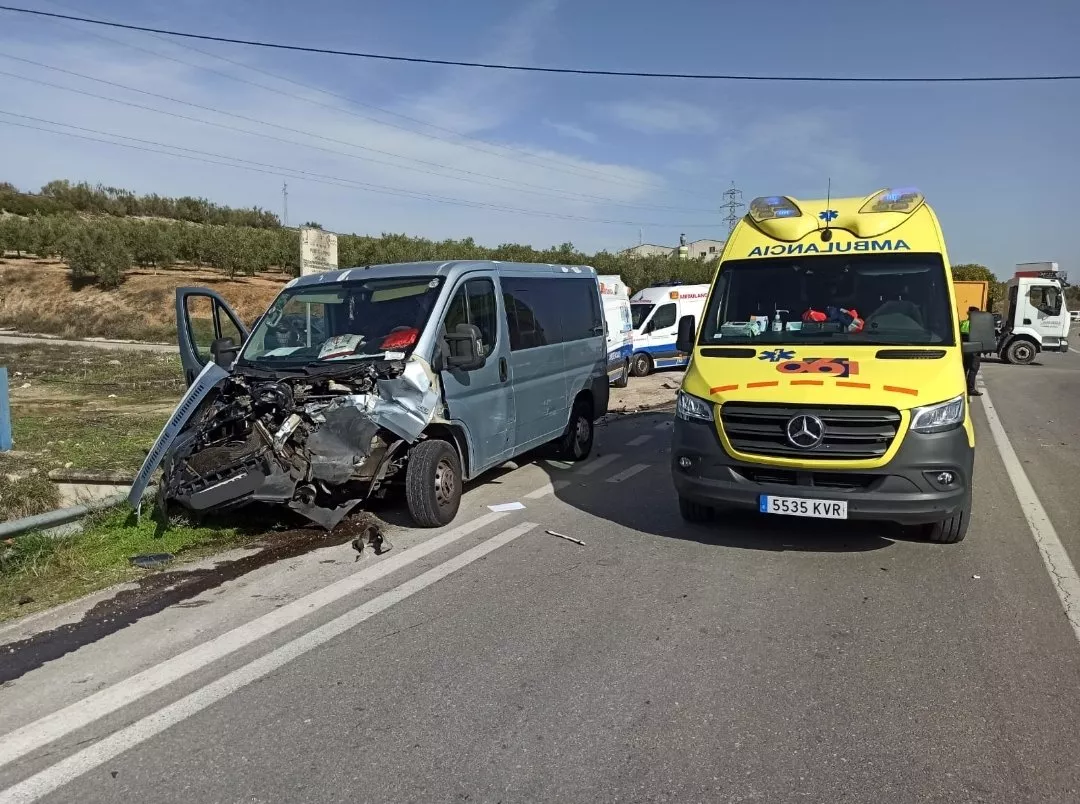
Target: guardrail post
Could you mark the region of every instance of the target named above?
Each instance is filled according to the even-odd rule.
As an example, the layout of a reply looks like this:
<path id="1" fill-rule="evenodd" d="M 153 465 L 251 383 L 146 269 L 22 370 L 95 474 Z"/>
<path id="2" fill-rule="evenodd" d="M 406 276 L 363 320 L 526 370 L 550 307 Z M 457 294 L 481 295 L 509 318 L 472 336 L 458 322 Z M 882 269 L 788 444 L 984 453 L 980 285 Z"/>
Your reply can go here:
<path id="1" fill-rule="evenodd" d="M 6 367 L 0 367 L 0 451 L 10 451 L 13 447 L 9 396 L 8 373 Z"/>

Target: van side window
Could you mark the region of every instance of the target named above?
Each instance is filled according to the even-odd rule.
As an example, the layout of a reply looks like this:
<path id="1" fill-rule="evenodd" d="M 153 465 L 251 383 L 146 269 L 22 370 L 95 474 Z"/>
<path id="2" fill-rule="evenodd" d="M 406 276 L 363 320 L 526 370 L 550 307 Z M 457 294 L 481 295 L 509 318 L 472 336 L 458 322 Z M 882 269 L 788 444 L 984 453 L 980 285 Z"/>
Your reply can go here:
<path id="1" fill-rule="evenodd" d="M 652 327 L 653 331 L 667 329 L 676 325 L 676 307 L 674 303 L 670 303 L 659 306 L 652 319 Z"/>
<path id="2" fill-rule="evenodd" d="M 448 308 L 445 318 L 445 327 L 447 332 L 453 332 L 459 324 L 473 324 L 480 330 L 482 354 L 487 355 L 493 352 L 496 344 L 498 331 L 496 301 L 494 285 L 490 279 L 479 278 L 466 281 L 456 292 Z"/>
<path id="3" fill-rule="evenodd" d="M 603 316 L 595 277 L 575 278 L 553 277 L 538 278 L 502 277 L 501 281 L 510 335 L 511 350 L 515 351 L 602 336 Z"/>

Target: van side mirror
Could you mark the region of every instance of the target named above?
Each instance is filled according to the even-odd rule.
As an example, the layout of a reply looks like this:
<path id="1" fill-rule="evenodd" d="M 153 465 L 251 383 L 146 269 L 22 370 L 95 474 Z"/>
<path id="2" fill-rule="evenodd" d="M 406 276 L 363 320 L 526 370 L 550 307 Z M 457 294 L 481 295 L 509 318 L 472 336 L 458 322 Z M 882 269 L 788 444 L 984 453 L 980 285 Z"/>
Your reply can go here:
<path id="1" fill-rule="evenodd" d="M 969 324 L 968 340 L 962 344 L 962 354 L 972 354 L 994 351 L 997 337 L 997 331 L 993 314 L 985 311 L 973 311 L 968 314 Z"/>
<path id="2" fill-rule="evenodd" d="M 219 366 L 226 369 L 230 368 L 235 360 L 239 350 L 233 340 L 229 337 L 223 337 L 212 341 L 210 345 L 210 352 L 215 363 Z"/>
<path id="3" fill-rule="evenodd" d="M 688 354 L 693 351 L 694 343 L 694 337 L 696 333 L 696 323 L 694 315 L 685 315 L 680 318 L 678 326 L 676 345 L 677 350 L 682 353 Z"/>
<path id="4" fill-rule="evenodd" d="M 479 328 L 470 324 L 458 324 L 453 332 L 446 333 L 445 338 L 449 352 L 444 361 L 446 368 L 464 371 L 471 371 L 481 368 L 486 362 L 485 356 L 481 354 L 480 342 L 482 337 Z"/>

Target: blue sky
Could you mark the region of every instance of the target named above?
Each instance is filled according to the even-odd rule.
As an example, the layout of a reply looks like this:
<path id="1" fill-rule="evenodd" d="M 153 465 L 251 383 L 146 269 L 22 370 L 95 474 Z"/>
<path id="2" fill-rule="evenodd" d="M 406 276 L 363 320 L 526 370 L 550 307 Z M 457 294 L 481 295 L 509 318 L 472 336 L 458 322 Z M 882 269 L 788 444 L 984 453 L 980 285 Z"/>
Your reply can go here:
<path id="1" fill-rule="evenodd" d="M 1080 279 L 1074 200 L 1080 188 L 1080 83 L 985 85 L 744 84 L 506 73 L 306 55 L 164 38 L 0 13 L 0 110 L 53 123 L 0 115 L 0 123 L 81 126 L 83 136 L 124 135 L 141 148 L 179 147 L 259 163 L 262 173 L 0 124 L 0 178 L 31 189 L 60 176 L 173 195 L 201 195 L 227 204 L 281 209 L 281 183 L 288 180 L 290 223 L 313 219 L 340 232 L 400 232 L 437 238 L 473 236 L 480 243 L 523 242 L 544 246 L 569 241 L 586 250 L 623 248 L 639 240 L 673 245 L 679 237 L 724 237 L 720 196 L 733 180 L 747 199 L 768 193 L 821 198 L 830 177 L 835 195 L 865 195 L 885 185 L 919 185 L 941 217 L 953 262 L 983 262 L 1004 277 L 1018 261 L 1055 260 Z M 27 7 L 182 30 L 405 55 L 598 68 L 774 74 L 899 75 L 1079 73 L 1080 2 L 1061 0 L 868 3 L 864 1 L 737 3 L 571 0 L 469 0 L 455 4 L 406 0 L 384 3 L 177 0 L 169 4 L 78 0 L 21 0 Z M 188 120 L 16 79 L 13 74 L 198 119 Z M 319 183 L 310 175 L 280 176 L 283 168 L 329 177 Z M 168 101 L 114 85 L 168 96 Z"/>

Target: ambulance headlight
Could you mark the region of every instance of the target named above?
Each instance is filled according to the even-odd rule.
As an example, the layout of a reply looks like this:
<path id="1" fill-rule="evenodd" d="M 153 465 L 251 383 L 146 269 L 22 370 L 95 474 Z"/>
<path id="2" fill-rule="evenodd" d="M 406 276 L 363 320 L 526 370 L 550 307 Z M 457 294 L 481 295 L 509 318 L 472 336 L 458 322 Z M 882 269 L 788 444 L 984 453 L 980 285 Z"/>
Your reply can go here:
<path id="1" fill-rule="evenodd" d="M 860 208 L 860 213 L 887 212 L 894 212 L 909 213 L 915 210 L 923 201 L 924 197 L 918 189 L 913 187 L 883 190 L 872 197 Z"/>
<path id="2" fill-rule="evenodd" d="M 758 197 L 750 202 L 749 213 L 752 219 L 757 222 L 779 218 L 791 218 L 800 217 L 802 213 L 792 200 L 784 196 Z"/>
<path id="3" fill-rule="evenodd" d="M 713 421 L 713 403 L 681 391 L 677 394 L 676 409 L 676 417 L 686 421 L 702 421 L 709 422 Z"/>
<path id="4" fill-rule="evenodd" d="M 921 433 L 936 433 L 951 430 L 961 425 L 964 421 L 966 409 L 966 398 L 964 394 L 947 401 L 933 405 L 913 409 L 910 430 Z"/>

